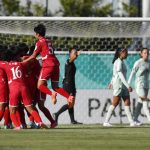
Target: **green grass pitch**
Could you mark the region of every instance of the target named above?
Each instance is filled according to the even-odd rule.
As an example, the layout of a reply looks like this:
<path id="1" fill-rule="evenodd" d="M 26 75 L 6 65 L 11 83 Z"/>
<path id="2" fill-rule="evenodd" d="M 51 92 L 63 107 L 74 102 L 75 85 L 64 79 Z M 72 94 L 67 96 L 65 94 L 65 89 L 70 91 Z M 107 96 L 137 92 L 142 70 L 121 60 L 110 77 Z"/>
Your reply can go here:
<path id="1" fill-rule="evenodd" d="M 129 127 L 125 126 L 118 126 L 110 128 L 105 128 L 100 125 L 62 125 L 55 129 L 29 129 L 17 131 L 0 129 L 0 150 L 149 150 L 150 148 L 150 126 L 146 125 L 138 128 Z"/>

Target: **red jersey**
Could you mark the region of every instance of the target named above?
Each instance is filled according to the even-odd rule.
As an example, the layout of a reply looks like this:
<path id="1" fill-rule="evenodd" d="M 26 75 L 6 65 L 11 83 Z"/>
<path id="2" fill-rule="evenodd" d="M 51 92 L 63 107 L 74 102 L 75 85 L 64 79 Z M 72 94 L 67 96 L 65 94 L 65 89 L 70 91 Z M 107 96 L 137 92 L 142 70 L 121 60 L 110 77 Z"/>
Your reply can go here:
<path id="1" fill-rule="evenodd" d="M 51 41 L 43 37 L 44 38 L 39 39 L 39 40 L 36 44 L 34 52 L 36 52 L 36 53 L 41 55 L 42 57 L 42 67 L 57 66 L 59 65 L 59 62 L 54 53 L 54 52 Z"/>
<path id="2" fill-rule="evenodd" d="M 30 89 L 34 88 L 38 88 L 37 87 L 38 78 L 40 73 L 41 68 L 40 64 L 38 60 L 34 60 L 36 61 L 33 61 L 30 67 L 31 68 L 27 70 L 26 73 L 26 78 L 27 80 L 26 81 L 28 82 L 28 86 L 32 88 Z M 25 57 L 27 58 L 30 56 Z"/>
<path id="3" fill-rule="evenodd" d="M 14 83 L 24 84 L 22 85 L 26 84 L 25 77 L 25 75 L 26 67 L 28 63 L 24 62 L 26 63 L 18 62 L 8 62 L 0 61 L 0 68 L 4 69 L 7 75 L 9 85 L 10 84 L 16 84 Z"/>
<path id="4" fill-rule="evenodd" d="M 2 69 L 0 69 L 0 103 L 7 103 L 8 101 L 8 96 L 9 98 L 8 94 L 9 96 L 8 84 L 7 80 L 7 76 L 4 70 Z"/>
<path id="5" fill-rule="evenodd" d="M 7 80 L 7 76 L 4 70 L 2 69 L 0 69 L 0 86 L 5 86 L 6 85 L 7 86 L 8 85 Z"/>

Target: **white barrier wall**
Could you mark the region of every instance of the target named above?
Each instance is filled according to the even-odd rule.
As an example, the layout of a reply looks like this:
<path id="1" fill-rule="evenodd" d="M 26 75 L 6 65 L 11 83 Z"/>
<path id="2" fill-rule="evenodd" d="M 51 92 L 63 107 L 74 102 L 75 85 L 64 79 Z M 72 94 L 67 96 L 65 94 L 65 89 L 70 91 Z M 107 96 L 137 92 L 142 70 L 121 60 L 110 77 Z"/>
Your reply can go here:
<path id="1" fill-rule="evenodd" d="M 112 97 L 112 90 L 78 90 L 77 93 L 76 101 L 75 106 L 75 117 L 77 121 L 82 122 L 86 124 L 90 124 L 103 123 L 104 120 L 109 106 L 110 106 L 111 101 Z M 124 105 L 123 100 L 117 108 L 116 108 L 115 112 L 112 117 L 111 120 L 112 123 L 120 123 L 120 122 L 124 123 L 128 123 L 128 121 L 124 111 Z M 54 105 L 50 102 L 51 100 L 49 96 L 48 95 L 46 102 L 46 106 L 49 108 L 52 113 L 57 111 L 62 105 L 66 103 L 66 100 L 63 98 L 59 96 L 58 97 L 58 101 L 56 105 Z M 61 114 L 61 115 L 59 118 L 59 123 L 62 124 L 68 124 L 70 123 L 70 119 L 67 110 L 65 113 Z M 132 113 L 134 112 L 137 101 L 137 96 L 135 92 L 133 91 L 130 96 L 131 96 L 131 107 Z M 139 120 L 145 123 L 147 122 L 147 120 L 143 114 L 143 111 L 139 118 Z M 48 123 L 44 116 L 42 115 L 41 115 L 43 119 L 44 122 Z"/>

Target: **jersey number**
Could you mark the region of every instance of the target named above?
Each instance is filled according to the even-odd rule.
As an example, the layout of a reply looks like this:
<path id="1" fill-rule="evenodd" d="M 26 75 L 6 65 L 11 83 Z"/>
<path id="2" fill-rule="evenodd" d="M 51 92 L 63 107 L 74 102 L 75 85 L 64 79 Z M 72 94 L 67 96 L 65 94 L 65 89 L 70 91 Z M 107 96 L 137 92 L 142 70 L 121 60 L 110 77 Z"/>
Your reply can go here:
<path id="1" fill-rule="evenodd" d="M 54 48 L 53 48 L 51 43 L 49 41 L 48 43 L 49 53 L 52 54 L 54 54 Z"/>
<path id="2" fill-rule="evenodd" d="M 19 78 L 23 77 L 22 76 L 22 73 L 20 69 L 19 71 L 19 66 L 15 68 L 14 66 L 11 70 L 13 75 L 13 80 Z"/>

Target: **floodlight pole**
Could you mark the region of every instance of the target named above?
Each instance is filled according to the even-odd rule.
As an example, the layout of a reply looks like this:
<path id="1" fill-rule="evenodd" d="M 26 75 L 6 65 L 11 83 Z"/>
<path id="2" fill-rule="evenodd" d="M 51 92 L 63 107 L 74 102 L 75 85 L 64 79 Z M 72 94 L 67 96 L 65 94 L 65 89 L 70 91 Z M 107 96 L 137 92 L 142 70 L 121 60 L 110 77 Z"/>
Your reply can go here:
<path id="1" fill-rule="evenodd" d="M 45 11 L 45 16 L 48 16 L 48 0 L 46 0 L 46 4 Z"/>

